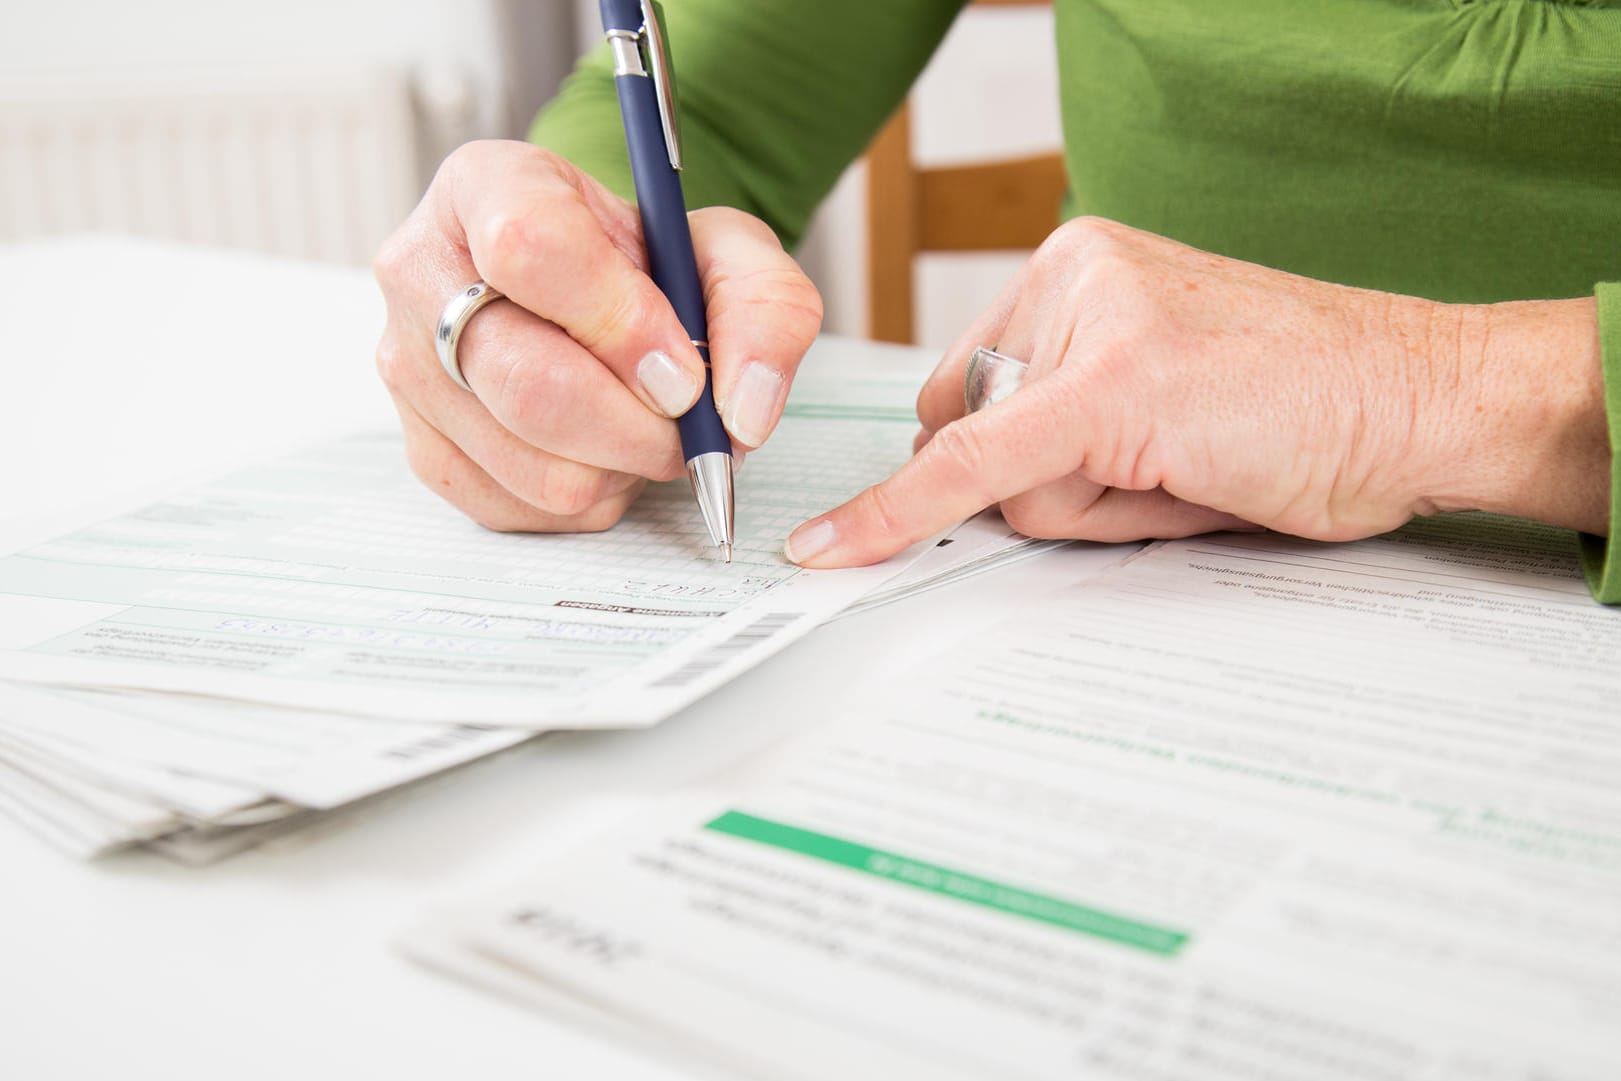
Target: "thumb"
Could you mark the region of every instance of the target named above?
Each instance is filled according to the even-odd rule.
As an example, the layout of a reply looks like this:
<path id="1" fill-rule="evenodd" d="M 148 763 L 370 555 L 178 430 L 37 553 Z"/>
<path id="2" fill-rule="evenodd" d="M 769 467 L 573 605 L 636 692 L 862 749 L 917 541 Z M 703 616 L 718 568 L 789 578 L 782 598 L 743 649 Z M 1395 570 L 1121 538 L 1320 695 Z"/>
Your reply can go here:
<path id="1" fill-rule="evenodd" d="M 723 422 L 736 443 L 752 449 L 763 444 L 777 423 L 797 368 L 821 326 L 822 304 L 818 291 L 764 222 L 736 209 L 717 207 L 695 211 L 689 217 L 699 272 L 704 286 L 715 399 Z"/>

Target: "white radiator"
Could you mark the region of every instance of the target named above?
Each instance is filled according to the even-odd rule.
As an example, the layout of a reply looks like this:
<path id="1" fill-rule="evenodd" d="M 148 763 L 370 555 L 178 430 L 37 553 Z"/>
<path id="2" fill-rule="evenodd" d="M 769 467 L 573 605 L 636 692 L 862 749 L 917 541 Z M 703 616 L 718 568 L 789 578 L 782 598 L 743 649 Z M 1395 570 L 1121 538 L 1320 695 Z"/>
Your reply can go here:
<path id="1" fill-rule="evenodd" d="M 410 80 L 398 70 L 341 71 L 327 70 L 207 75 L 0 82 L 0 240 L 89 231 L 143 235 L 338 262 L 364 263 L 418 199 L 425 171 L 422 131 L 442 135 L 468 126 L 468 100 L 440 94 L 437 105 L 417 105 Z"/>

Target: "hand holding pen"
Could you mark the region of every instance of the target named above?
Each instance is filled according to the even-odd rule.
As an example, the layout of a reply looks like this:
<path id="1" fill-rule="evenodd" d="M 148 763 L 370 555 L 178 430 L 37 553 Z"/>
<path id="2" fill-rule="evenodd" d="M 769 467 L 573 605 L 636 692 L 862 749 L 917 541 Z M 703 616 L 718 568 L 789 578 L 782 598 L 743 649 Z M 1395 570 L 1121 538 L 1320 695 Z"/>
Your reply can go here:
<path id="1" fill-rule="evenodd" d="M 612 52 L 616 84 L 651 276 L 670 302 L 704 364 L 704 381 L 695 402 L 677 418 L 683 456 L 705 526 L 726 562 L 731 562 L 734 539 L 734 463 L 732 442 L 718 414 L 713 394 L 705 300 L 696 262 L 679 174 L 682 160 L 670 59 L 656 5 L 647 0 L 600 0 L 602 23 Z"/>
<path id="2" fill-rule="evenodd" d="M 376 363 L 400 414 L 411 466 L 426 485 L 489 529 L 543 532 L 597 531 L 614 525 L 649 480 L 671 481 L 688 472 L 676 423 L 697 401 L 704 376 L 703 357 L 650 275 L 637 208 L 554 153 L 522 142 L 470 143 L 447 158 L 422 202 L 380 252 L 375 269 L 389 309 Z M 736 448 L 757 448 L 773 430 L 798 365 L 820 326 L 820 296 L 765 223 L 740 211 L 714 207 L 689 214 L 692 249 L 705 295 L 715 406 Z M 435 351 L 435 331 L 448 303 L 480 280 L 503 298 L 464 318 L 453 356 L 470 391 L 456 384 Z"/>

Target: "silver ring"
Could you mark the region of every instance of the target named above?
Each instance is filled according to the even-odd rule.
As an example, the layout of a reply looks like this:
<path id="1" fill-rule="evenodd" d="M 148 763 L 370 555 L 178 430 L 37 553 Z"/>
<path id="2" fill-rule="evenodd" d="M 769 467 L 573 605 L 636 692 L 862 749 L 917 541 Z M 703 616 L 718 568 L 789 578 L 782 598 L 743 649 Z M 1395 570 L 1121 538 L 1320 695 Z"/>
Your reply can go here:
<path id="1" fill-rule="evenodd" d="M 504 296 L 481 280 L 470 284 L 453 296 L 441 312 L 435 334 L 436 351 L 443 368 L 455 383 L 465 390 L 473 392 L 461 371 L 457 351 L 461 335 L 472 316 L 493 301 L 500 299 Z"/>
<path id="2" fill-rule="evenodd" d="M 1019 388 L 1028 367 L 1028 362 L 979 346 L 972 354 L 965 373 L 965 403 L 967 411 L 971 413 L 1002 400 Z"/>

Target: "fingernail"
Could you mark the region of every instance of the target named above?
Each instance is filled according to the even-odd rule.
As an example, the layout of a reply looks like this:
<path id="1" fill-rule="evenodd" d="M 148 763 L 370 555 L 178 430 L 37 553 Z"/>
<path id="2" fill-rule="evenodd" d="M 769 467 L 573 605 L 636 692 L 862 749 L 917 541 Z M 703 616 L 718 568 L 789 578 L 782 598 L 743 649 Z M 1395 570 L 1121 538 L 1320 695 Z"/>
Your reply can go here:
<path id="1" fill-rule="evenodd" d="M 684 414 L 697 398 L 701 385 L 699 379 L 678 363 L 667 353 L 656 350 L 647 354 L 638 364 L 637 377 L 647 395 L 665 415 L 673 418 Z"/>
<path id="2" fill-rule="evenodd" d="M 802 525 L 789 536 L 785 544 L 785 554 L 790 561 L 797 564 L 814 557 L 830 548 L 836 539 L 836 530 L 832 522 L 825 519 L 816 522 Z"/>
<path id="3" fill-rule="evenodd" d="M 745 367 L 729 397 L 725 422 L 728 429 L 737 440 L 752 447 L 758 447 L 766 441 L 776 420 L 785 383 L 781 374 L 759 361 L 751 361 Z"/>

